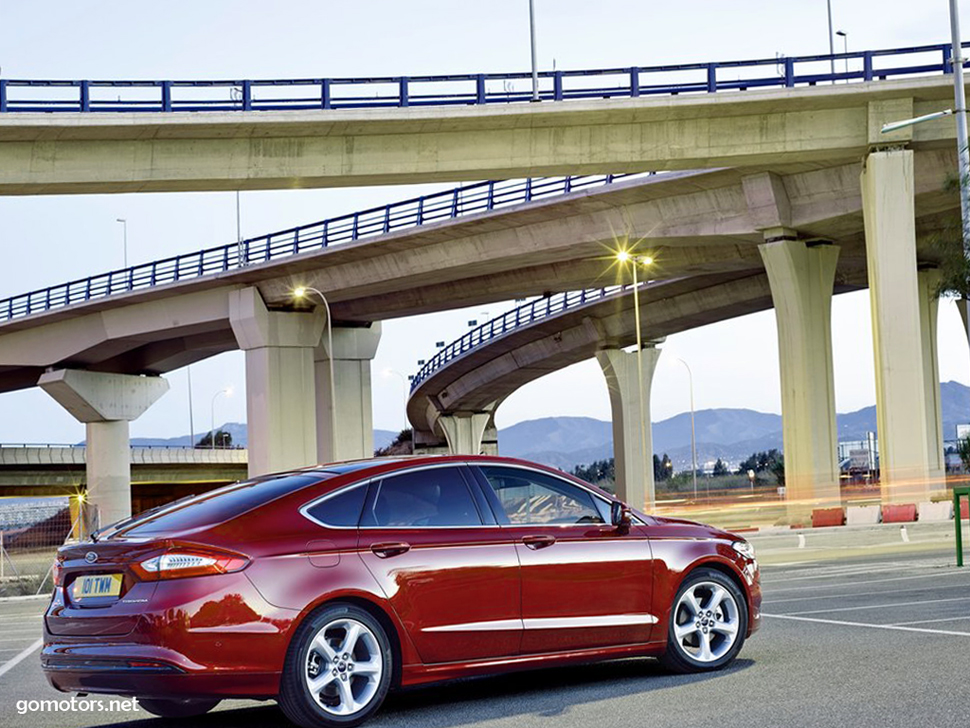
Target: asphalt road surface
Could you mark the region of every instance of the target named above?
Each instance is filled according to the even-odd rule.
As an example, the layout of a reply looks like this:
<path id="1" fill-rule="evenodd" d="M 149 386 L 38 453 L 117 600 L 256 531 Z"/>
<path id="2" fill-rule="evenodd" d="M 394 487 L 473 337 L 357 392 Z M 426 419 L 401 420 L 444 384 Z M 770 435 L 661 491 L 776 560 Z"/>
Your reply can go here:
<path id="1" fill-rule="evenodd" d="M 954 568 L 952 551 L 944 549 L 914 551 L 764 567 L 764 624 L 728 671 L 698 676 L 668 676 L 653 659 L 639 659 L 470 680 L 403 692 L 390 697 L 369 727 L 451 728 L 485 726 L 490 728 L 689 727 L 822 726 L 941 726 L 970 724 L 970 567 Z M 44 601 L 0 602 L 0 724 L 6 728 L 121 726 L 156 728 L 171 724 L 142 712 L 102 710 L 68 713 L 18 711 L 18 701 L 65 697 L 48 686 L 39 667 L 36 644 Z M 274 703 L 227 701 L 205 717 L 178 721 L 179 726 L 206 728 L 264 728 L 289 725 Z"/>

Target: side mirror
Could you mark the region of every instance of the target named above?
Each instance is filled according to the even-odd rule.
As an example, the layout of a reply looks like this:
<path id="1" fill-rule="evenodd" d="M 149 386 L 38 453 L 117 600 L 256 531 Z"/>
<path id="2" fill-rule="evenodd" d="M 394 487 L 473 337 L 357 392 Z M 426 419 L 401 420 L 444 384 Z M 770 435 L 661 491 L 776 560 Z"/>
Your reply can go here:
<path id="1" fill-rule="evenodd" d="M 627 528 L 631 525 L 632 521 L 630 508 L 626 504 L 619 501 L 614 501 L 611 506 L 611 521 L 612 525 L 621 528 Z"/>

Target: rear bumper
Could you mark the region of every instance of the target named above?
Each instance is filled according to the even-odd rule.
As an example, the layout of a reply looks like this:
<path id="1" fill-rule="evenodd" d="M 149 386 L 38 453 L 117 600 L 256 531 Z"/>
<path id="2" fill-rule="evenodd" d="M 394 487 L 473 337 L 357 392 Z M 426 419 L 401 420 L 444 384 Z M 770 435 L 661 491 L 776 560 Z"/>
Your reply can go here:
<path id="1" fill-rule="evenodd" d="M 129 631 L 119 634 L 97 633 L 108 622 L 95 616 L 102 611 L 65 608 L 62 595 L 55 594 L 45 620 L 41 664 L 48 682 L 59 691 L 101 693 L 147 697 L 210 697 L 271 698 L 278 694 L 280 675 L 296 611 L 280 609 L 265 602 L 243 574 L 228 574 L 162 582 Z"/>
<path id="2" fill-rule="evenodd" d="M 133 667 L 120 655 L 127 650 L 115 650 L 114 656 L 94 659 L 77 656 L 68 657 L 58 652 L 58 645 L 46 645 L 41 655 L 41 662 L 46 677 L 51 686 L 62 692 L 78 692 L 163 698 L 188 697 L 253 698 L 274 698 L 278 692 L 280 673 L 250 673 L 246 672 L 216 673 L 187 673 L 171 665 L 164 667 Z"/>

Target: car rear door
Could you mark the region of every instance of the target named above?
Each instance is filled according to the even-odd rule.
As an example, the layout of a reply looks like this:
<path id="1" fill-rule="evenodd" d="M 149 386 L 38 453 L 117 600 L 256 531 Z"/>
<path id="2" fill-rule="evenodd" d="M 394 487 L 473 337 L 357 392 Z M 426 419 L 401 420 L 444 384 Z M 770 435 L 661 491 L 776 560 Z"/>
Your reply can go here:
<path id="1" fill-rule="evenodd" d="M 508 656 L 516 654 L 523 630 L 520 615 L 519 564 L 508 529 L 498 528 L 493 515 L 480 490 L 473 487 L 472 477 L 463 465 L 450 464 L 423 467 L 385 477 L 371 483 L 359 530 L 359 551 L 364 562 L 379 583 L 425 664 Z"/>
<path id="2" fill-rule="evenodd" d="M 536 470 L 506 465 L 482 465 L 475 469 L 499 519 L 508 521 L 504 528 L 512 533 L 521 567 L 523 636 L 522 653 L 543 653 L 648 642 L 657 619 L 651 603 L 653 567 L 650 543 L 638 527 L 619 529 L 609 524 L 609 503 L 576 483 Z"/>

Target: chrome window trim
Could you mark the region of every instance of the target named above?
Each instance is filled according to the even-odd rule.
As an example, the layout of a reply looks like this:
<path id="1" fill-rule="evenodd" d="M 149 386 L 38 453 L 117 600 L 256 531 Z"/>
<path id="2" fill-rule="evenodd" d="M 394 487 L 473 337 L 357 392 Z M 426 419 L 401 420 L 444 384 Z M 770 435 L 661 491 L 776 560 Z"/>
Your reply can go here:
<path id="1" fill-rule="evenodd" d="M 315 518 L 308 513 L 309 509 L 322 502 L 355 487 L 368 486 L 372 483 L 390 477 L 446 467 L 457 468 L 470 465 L 466 462 L 453 461 L 444 463 L 428 463 L 407 468 L 387 472 L 377 476 L 371 476 L 366 479 L 347 484 L 308 502 L 299 508 L 299 513 L 312 522 L 325 528 L 333 530 L 357 530 L 361 531 L 386 530 L 449 529 L 449 530 L 491 528 L 497 527 L 501 524 L 487 524 L 452 526 L 361 526 L 340 526 L 327 524 Z M 469 493 L 472 498 L 474 504 L 474 497 Z M 478 506 L 475 502 L 477 512 Z"/>
<path id="2" fill-rule="evenodd" d="M 300 514 L 315 524 L 331 530 L 357 530 L 362 531 L 385 530 L 404 530 L 433 529 L 461 530 L 491 528 L 574 528 L 578 526 L 594 527 L 601 526 L 613 528 L 612 523 L 585 524 L 488 524 L 453 526 L 340 526 L 327 524 L 309 515 L 308 510 L 319 503 L 355 487 L 369 486 L 373 482 L 389 477 L 427 470 L 449 467 L 459 467 L 480 468 L 484 466 L 509 468 L 529 471 L 550 477 L 585 491 L 592 497 L 606 504 L 608 511 L 613 502 L 583 485 L 561 477 L 556 474 L 543 469 L 527 465 L 488 461 L 453 461 L 444 463 L 428 463 L 385 473 L 377 476 L 373 476 L 341 486 L 335 490 L 309 501 L 299 508 Z M 634 524 L 645 525 L 638 517 L 634 516 Z"/>
<path id="3" fill-rule="evenodd" d="M 309 510 L 319 504 L 327 500 L 359 487 L 368 487 L 373 480 L 370 478 L 365 480 L 356 482 L 342 486 L 333 491 L 318 497 L 306 503 L 298 509 L 300 514 L 313 523 L 328 529 L 335 530 L 356 530 L 360 526 L 342 526 L 326 523 L 315 517 L 310 514 Z"/>
<path id="4" fill-rule="evenodd" d="M 570 486 L 577 488 L 587 493 L 595 500 L 605 503 L 609 513 L 613 501 L 606 500 L 599 494 L 583 485 L 561 477 L 554 473 L 538 468 L 525 465 L 497 462 L 482 461 L 478 463 L 467 463 L 471 467 L 478 467 L 481 471 L 481 467 L 495 467 L 524 470 L 546 476 Z M 601 525 L 613 527 L 609 520 L 602 523 L 595 524 L 499 524 L 508 527 L 522 528 L 553 527 L 597 526 Z"/>

